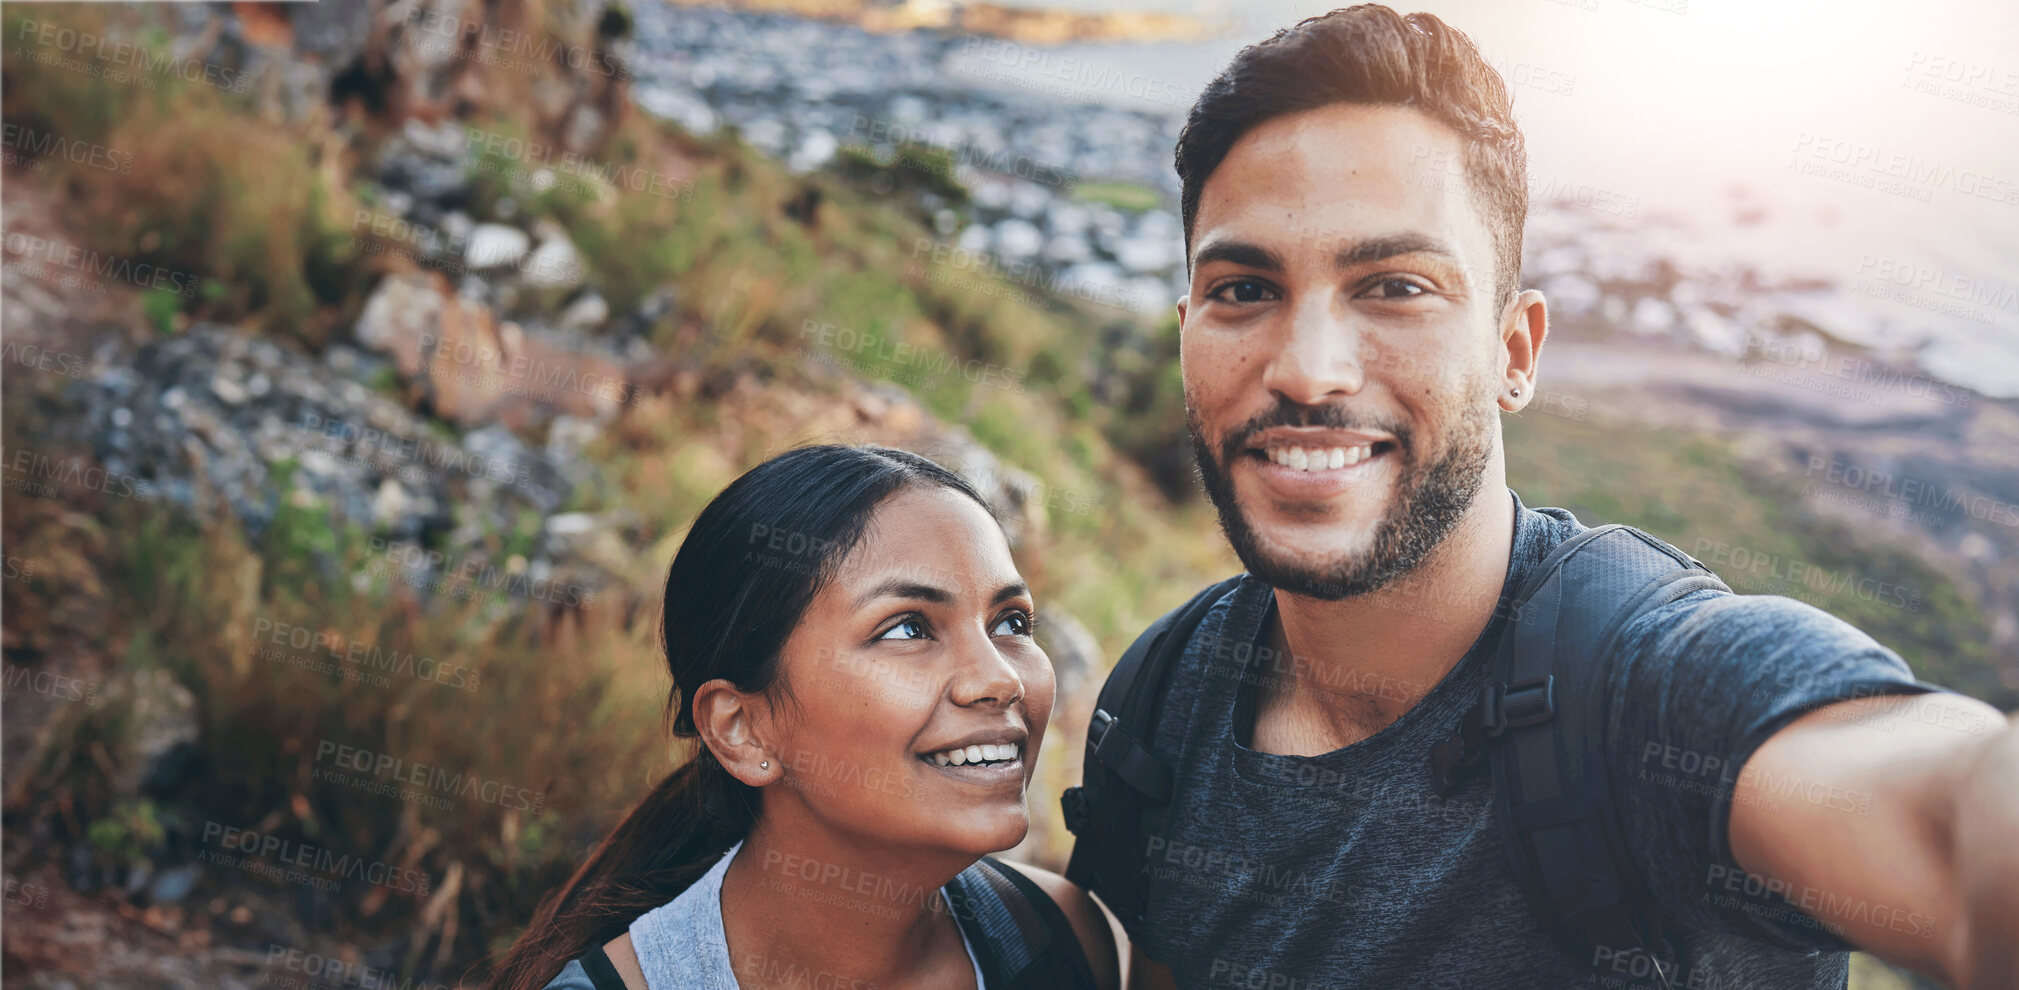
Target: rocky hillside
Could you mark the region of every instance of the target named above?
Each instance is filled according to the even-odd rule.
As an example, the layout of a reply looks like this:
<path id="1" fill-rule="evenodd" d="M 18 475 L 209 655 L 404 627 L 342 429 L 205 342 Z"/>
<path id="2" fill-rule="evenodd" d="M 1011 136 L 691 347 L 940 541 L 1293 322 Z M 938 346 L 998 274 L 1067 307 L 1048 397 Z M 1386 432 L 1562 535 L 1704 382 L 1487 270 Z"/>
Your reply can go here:
<path id="1" fill-rule="evenodd" d="M 974 481 L 1003 520 L 1047 616 L 1044 637 L 1062 684 L 1025 857 L 1058 865 L 1066 848 L 1053 796 L 1074 777 L 1093 688 L 1111 656 L 1153 616 L 1235 565 L 1188 485 L 1171 324 L 1046 280 L 956 261 L 965 228 L 997 252 L 1022 238 L 1053 259 L 1156 284 L 1170 269 L 1153 210 L 1060 195 L 1025 205 L 1007 182 L 964 188 L 927 148 L 795 169 L 753 129 L 699 136 L 633 106 L 642 15 L 614 2 L 6 6 L 5 118 L 4 394 L 5 816 L 4 976 L 28 986 L 246 986 L 304 982 L 463 985 L 648 782 L 674 765 L 658 720 L 667 685 L 654 644 L 658 583 L 689 519 L 726 481 L 771 452 L 814 439 L 887 442 L 930 454 Z M 1509 427 L 1524 496 L 1651 527 L 1685 546 L 1706 538 L 1913 586 L 1924 612 L 1827 589 L 1828 605 L 1982 695 L 2019 688 L 1978 584 L 1933 566 L 1905 537 L 1828 522 L 1785 491 L 1783 437 L 1739 457 L 1715 424 L 1636 419 L 1633 399 L 1590 386 Z M 358 753 L 444 768 L 474 789 L 416 792 L 355 769 Z M 1119 160 L 1106 137 L 1064 128 L 1075 161 Z M 1982 584 L 2009 590 L 2004 543 L 1986 543 Z M 2010 422 L 1989 404 L 1953 428 L 1991 436 Z M 1114 135 L 1153 126 L 1123 113 Z"/>

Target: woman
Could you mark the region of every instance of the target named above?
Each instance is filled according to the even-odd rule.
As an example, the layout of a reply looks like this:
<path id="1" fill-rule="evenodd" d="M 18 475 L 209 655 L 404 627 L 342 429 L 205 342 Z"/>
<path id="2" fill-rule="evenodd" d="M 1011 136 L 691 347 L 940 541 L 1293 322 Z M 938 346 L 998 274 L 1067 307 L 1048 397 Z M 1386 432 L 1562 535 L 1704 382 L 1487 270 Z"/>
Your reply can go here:
<path id="1" fill-rule="evenodd" d="M 790 986 L 855 990 L 1115 987 L 1117 960 L 1105 917 L 1086 894 L 1055 874 L 985 856 L 1019 843 L 1029 828 L 1026 788 L 1054 699 L 1053 670 L 1032 636 L 1036 611 L 1000 528 L 973 487 L 927 458 L 884 447 L 807 446 L 772 458 L 734 481 L 699 514 L 671 565 L 661 631 L 675 686 L 669 701 L 675 734 L 700 739 L 696 755 L 657 786 L 545 902 L 491 979 L 497 990 L 741 990 Z"/>

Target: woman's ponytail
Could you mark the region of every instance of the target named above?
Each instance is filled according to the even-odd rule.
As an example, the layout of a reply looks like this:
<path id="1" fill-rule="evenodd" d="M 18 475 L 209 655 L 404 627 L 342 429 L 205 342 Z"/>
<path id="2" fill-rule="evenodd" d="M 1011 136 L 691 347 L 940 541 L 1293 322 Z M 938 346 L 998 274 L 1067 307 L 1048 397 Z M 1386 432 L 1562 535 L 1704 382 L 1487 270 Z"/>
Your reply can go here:
<path id="1" fill-rule="evenodd" d="M 540 990 L 572 959 L 621 935 L 636 918 L 677 897 L 711 868 L 722 853 L 750 832 L 757 806 L 755 790 L 732 777 L 703 746 L 695 757 L 669 774 L 604 838 L 563 886 L 543 900 L 525 934 L 514 944 L 487 984 L 493 990 Z"/>

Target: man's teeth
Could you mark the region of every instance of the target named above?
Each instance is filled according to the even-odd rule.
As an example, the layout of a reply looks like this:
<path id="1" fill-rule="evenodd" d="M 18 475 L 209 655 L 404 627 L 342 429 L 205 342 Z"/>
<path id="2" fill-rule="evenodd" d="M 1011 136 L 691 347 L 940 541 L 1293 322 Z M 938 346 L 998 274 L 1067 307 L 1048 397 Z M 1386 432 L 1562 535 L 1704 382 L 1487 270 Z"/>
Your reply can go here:
<path id="1" fill-rule="evenodd" d="M 1020 757 L 1020 744 L 1007 744 L 980 744 L 929 754 L 927 758 L 942 766 L 953 766 L 993 761 L 1006 761 Z"/>
<path id="2" fill-rule="evenodd" d="M 1272 447 L 1266 452 L 1273 462 L 1296 470 L 1315 471 L 1340 468 L 1357 464 L 1371 455 L 1372 444 L 1348 447 L 1310 448 L 1287 446 Z"/>

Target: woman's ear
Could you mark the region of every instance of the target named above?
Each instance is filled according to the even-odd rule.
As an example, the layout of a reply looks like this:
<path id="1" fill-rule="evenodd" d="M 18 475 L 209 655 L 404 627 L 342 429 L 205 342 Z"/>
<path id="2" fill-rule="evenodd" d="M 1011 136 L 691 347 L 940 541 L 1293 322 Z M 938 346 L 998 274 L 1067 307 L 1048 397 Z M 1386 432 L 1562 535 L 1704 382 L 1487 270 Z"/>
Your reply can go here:
<path id="1" fill-rule="evenodd" d="M 693 701 L 694 721 L 703 742 L 733 777 L 750 786 L 760 787 L 778 780 L 783 772 L 780 760 L 770 753 L 765 737 L 769 728 L 768 710 L 759 697 L 739 691 L 727 678 L 707 681 L 697 689 Z"/>

